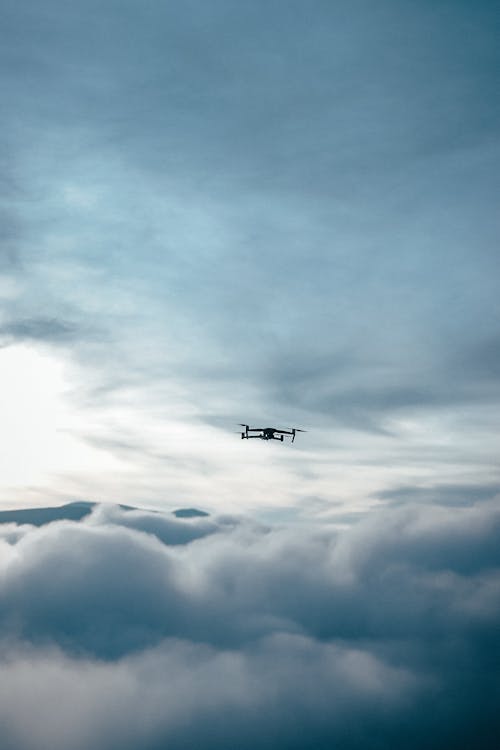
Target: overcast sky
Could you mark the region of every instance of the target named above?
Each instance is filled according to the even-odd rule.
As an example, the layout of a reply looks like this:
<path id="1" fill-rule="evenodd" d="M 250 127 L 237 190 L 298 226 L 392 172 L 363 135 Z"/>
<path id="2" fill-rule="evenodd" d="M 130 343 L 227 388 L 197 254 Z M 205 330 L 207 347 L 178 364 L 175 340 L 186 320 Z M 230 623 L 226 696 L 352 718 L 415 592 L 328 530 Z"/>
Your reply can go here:
<path id="1" fill-rule="evenodd" d="M 499 732 L 500 618 L 500 315 L 498 230 L 500 18 L 497 2 L 442 0 L 0 0 L 0 509 L 60 505 L 76 500 L 97 504 L 60 511 L 2 515 L 0 529 L 0 720 L 3 750 L 186 750 L 332 750 L 458 750 L 497 750 Z M 239 439 L 239 423 L 304 429 L 293 444 Z M 208 515 L 182 518 L 154 511 L 193 506 Z"/>
<path id="2" fill-rule="evenodd" d="M 379 502 L 442 490 L 447 502 L 464 503 L 494 493 L 498 485 L 500 338 L 500 313 L 497 197 L 499 184 L 498 11 L 495 2 L 389 1 L 119 1 L 1 0 L 2 109 L 0 266 L 1 500 L 3 507 L 60 503 L 73 499 L 123 501 L 161 509 L 187 503 L 214 510 L 243 510 L 292 518 L 306 514 L 345 520 Z M 308 429 L 292 446 L 239 440 L 237 422 Z"/>

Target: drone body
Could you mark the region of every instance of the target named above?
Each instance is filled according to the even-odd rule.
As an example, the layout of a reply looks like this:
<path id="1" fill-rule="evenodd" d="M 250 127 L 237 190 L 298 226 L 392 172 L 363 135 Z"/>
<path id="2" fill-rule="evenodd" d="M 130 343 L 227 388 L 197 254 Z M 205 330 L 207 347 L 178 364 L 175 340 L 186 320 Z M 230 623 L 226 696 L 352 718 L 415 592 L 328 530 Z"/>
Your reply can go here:
<path id="1" fill-rule="evenodd" d="M 272 427 L 258 428 L 252 428 L 245 424 L 240 423 L 240 426 L 244 427 L 245 431 L 241 433 L 241 439 L 247 439 L 256 438 L 268 441 L 269 440 L 277 440 L 283 442 L 285 435 L 291 436 L 291 441 L 293 444 L 297 432 L 303 432 L 305 431 L 298 428 L 293 428 L 290 430 L 283 430 Z M 251 433 L 258 433 L 256 434 L 249 434 Z"/>

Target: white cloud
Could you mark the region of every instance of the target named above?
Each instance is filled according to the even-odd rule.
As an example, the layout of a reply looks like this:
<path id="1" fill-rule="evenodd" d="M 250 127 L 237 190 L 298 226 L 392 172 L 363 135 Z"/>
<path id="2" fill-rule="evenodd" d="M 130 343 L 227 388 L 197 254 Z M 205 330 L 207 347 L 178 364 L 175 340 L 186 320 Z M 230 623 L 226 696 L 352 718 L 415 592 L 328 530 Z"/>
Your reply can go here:
<path id="1" fill-rule="evenodd" d="M 383 743 L 418 749 L 431 731 L 435 747 L 454 747 L 462 736 L 472 736 L 479 722 L 485 733 L 473 746 L 488 748 L 488 738 L 498 727 L 490 698 L 499 690 L 495 658 L 500 620 L 500 509 L 495 501 L 466 509 L 398 508 L 378 512 L 344 532 L 329 526 L 266 527 L 241 518 L 200 518 L 187 521 L 141 511 L 99 508 L 83 522 L 56 522 L 40 528 L 24 527 L 17 536 L 8 527 L 1 557 L 0 620 L 2 627 L 0 714 L 6 727 L 6 748 L 79 750 L 90 745 L 102 748 L 180 748 L 185 746 L 301 748 L 306 740 L 318 749 L 337 744 L 357 750 L 371 749 L 374 735 Z"/>

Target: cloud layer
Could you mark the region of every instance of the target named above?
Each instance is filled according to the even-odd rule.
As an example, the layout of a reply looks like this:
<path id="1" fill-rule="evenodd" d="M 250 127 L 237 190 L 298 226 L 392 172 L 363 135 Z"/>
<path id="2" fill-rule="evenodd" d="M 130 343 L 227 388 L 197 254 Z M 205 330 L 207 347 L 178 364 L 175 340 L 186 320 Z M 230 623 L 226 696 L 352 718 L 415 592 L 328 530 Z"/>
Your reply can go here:
<path id="1" fill-rule="evenodd" d="M 0 551 L 0 604 L 2 681 L 0 687 L 0 714 L 6 750 L 77 750 L 93 746 L 105 749 L 215 748 L 353 748 L 493 748 L 499 727 L 496 709 L 500 695 L 500 511 L 496 502 L 486 501 L 466 509 L 412 505 L 375 512 L 346 531 L 330 526 L 270 527 L 233 517 L 178 519 L 145 512 L 102 506 L 81 522 L 57 521 L 40 528 L 3 524 Z"/>

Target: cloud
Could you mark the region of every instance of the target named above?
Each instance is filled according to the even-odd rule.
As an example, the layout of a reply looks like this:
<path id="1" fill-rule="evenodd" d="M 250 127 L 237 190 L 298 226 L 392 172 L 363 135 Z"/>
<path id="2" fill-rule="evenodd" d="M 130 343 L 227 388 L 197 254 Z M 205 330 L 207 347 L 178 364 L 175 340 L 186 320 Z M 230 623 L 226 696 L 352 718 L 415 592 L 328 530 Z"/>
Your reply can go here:
<path id="1" fill-rule="evenodd" d="M 80 522 L 57 521 L 40 528 L 0 526 L 0 606 L 2 679 L 0 709 L 7 748 L 73 750 L 90 746 L 157 749 L 201 746 L 205 748 L 327 748 L 337 745 L 355 750 L 389 746 L 449 748 L 463 744 L 492 749 L 499 726 L 496 709 L 500 689 L 498 666 L 500 611 L 500 511 L 496 502 L 485 500 L 469 508 L 413 505 L 374 512 L 345 531 L 328 525 L 279 527 L 259 525 L 244 518 L 214 517 L 185 520 L 156 513 L 101 507 Z"/>
<path id="2" fill-rule="evenodd" d="M 496 483 L 485 483 L 481 484 L 463 484 L 459 485 L 453 484 L 444 484 L 428 487 L 419 487 L 403 486 L 378 493 L 377 497 L 394 506 L 420 502 L 431 504 L 455 506 L 469 506 L 480 501 L 491 500 L 500 495 L 500 486 Z"/>
<path id="3" fill-rule="evenodd" d="M 55 650 L 35 653 L 26 648 L 4 666 L 10 690 L 0 689 L 1 705 L 9 709 L 9 714 L 4 713 L 6 748 L 22 747 L 82 748 L 94 743 L 100 747 L 144 748 L 156 750 L 167 745 L 173 748 L 189 746 L 251 748 L 255 746 L 301 748 L 305 739 L 319 748 L 328 748 L 333 728 L 339 738 L 347 741 L 346 747 L 361 747 L 364 738 L 377 723 L 376 713 L 399 709 L 418 689 L 418 683 L 403 670 L 389 667 L 364 652 L 315 643 L 305 638 L 278 636 L 264 640 L 251 649 L 239 652 L 218 650 L 208 647 L 176 641 L 165 643 L 159 648 L 113 663 L 83 663 Z M 22 690 L 24 709 L 36 707 L 37 722 L 19 720 L 19 700 Z M 366 726 L 354 731 L 359 737 L 352 742 L 350 727 L 359 711 L 367 718 Z M 51 722 L 56 704 L 58 720 Z"/>
<path id="4" fill-rule="evenodd" d="M 9 212 L 1 209 L 0 214 L 0 273 L 8 273 L 17 268 L 19 261 L 19 254 L 16 245 L 16 241 L 18 237 L 18 227 L 16 222 Z"/>
<path id="5" fill-rule="evenodd" d="M 158 4 L 147 10 L 130 1 L 73 8 L 58 0 L 41 4 L 27 0 L 22 7 L 7 2 L 3 22 L 5 60 L 2 67 L 9 199 L 0 230 L 6 245 L 0 263 L 19 284 L 6 303 L 2 340 L 58 344 L 57 356 L 71 364 L 69 389 L 75 402 L 75 431 L 93 450 L 126 461 L 141 477 L 175 462 L 176 487 L 190 488 L 187 502 L 202 503 L 212 490 L 198 479 L 219 470 L 213 440 L 197 443 L 200 423 L 217 425 L 219 436 L 234 422 L 265 418 L 265 423 L 294 424 L 322 432 L 307 459 L 295 452 L 296 463 L 314 460 L 319 483 L 304 493 L 325 495 L 331 483 L 329 444 L 338 438 L 360 465 L 383 460 L 386 445 L 374 459 L 380 436 L 394 435 L 393 455 L 406 441 L 395 421 L 420 420 L 419 430 L 445 444 L 449 424 L 440 433 L 427 417 L 470 405 L 493 416 L 498 403 L 498 346 L 493 347 L 499 320 L 495 221 L 497 55 L 492 6 L 468 8 L 466 4 L 360 3 L 355 11 L 349 3 L 253 3 L 246 7 L 225 1 Z M 170 459 L 142 434 L 146 407 L 158 417 L 158 425 L 174 435 L 172 413 L 193 428 Z M 72 474 L 69 493 L 93 499 L 105 497 L 103 481 L 95 483 L 91 469 Z M 468 462 L 470 475 L 483 467 L 467 443 L 471 430 L 454 428 L 455 464 Z M 164 473 L 155 494 L 132 489 L 129 500 L 151 502 L 173 490 Z M 125 400 L 135 413 L 110 414 L 120 388 L 135 387 Z M 478 430 L 477 444 L 491 445 L 497 419 L 491 428 Z M 406 465 L 422 461 L 422 446 L 411 444 Z M 47 474 L 41 497 L 49 483 L 55 496 L 62 488 Z M 296 480 L 280 469 L 280 488 Z M 428 471 L 445 472 L 444 461 Z"/>
<path id="6" fill-rule="evenodd" d="M 29 318 L 12 321 L 0 326 L 0 335 L 15 341 L 24 341 L 28 340 L 49 342 L 54 343 L 59 343 L 74 339 L 76 332 L 75 327 L 69 323 L 53 318 L 36 317 L 38 318 Z"/>
<path id="7" fill-rule="evenodd" d="M 214 533 L 222 528 L 222 522 L 217 523 L 199 511 L 199 516 L 186 520 L 178 516 L 167 516 L 162 513 L 155 513 L 133 509 L 125 510 L 113 505 L 97 507 L 89 522 L 98 525 L 108 523 L 115 526 L 121 526 L 154 535 L 165 544 L 170 546 L 183 545 Z"/>

